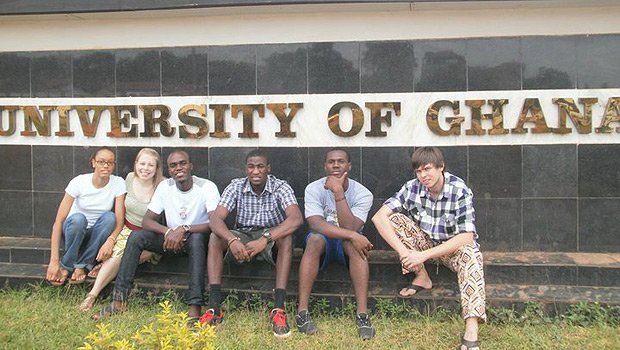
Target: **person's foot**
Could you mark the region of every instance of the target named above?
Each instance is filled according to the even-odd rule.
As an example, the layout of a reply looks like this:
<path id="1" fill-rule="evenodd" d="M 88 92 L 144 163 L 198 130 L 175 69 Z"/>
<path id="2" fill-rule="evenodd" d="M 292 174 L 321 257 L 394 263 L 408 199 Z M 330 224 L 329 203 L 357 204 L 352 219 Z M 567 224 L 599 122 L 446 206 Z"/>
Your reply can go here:
<path id="1" fill-rule="evenodd" d="M 125 311 L 127 311 L 127 309 L 126 305 L 124 306 L 119 306 L 118 302 L 111 302 L 113 303 L 106 306 L 97 313 L 91 316 L 91 319 L 98 321 L 109 317 L 113 315 L 121 313 Z"/>
<path id="2" fill-rule="evenodd" d="M 64 269 L 60 269 L 60 276 L 56 278 L 51 280 L 46 280 L 53 286 L 63 286 L 67 280 L 67 279 L 69 275 L 69 271 Z"/>
<path id="3" fill-rule="evenodd" d="M 358 330 L 358 335 L 364 340 L 368 340 L 373 338 L 376 332 L 374 327 L 373 327 L 369 317 L 367 313 L 358 313 L 356 317 L 356 323 Z"/>
<path id="4" fill-rule="evenodd" d="M 296 324 L 299 332 L 308 335 L 312 335 L 318 332 L 318 327 L 313 321 L 308 311 L 306 310 L 302 310 L 297 314 L 296 319 Z"/>
<path id="5" fill-rule="evenodd" d="M 88 294 L 87 295 L 86 297 L 78 307 L 79 311 L 86 312 L 90 311 L 98 296 L 94 295 Z"/>
<path id="6" fill-rule="evenodd" d="M 272 323 L 273 331 L 274 336 L 281 338 L 288 338 L 291 334 L 290 329 L 287 322 L 287 318 L 285 310 L 278 308 L 274 308 L 270 314 L 270 318 Z"/>
<path id="7" fill-rule="evenodd" d="M 223 313 L 221 310 L 218 315 L 216 315 L 214 309 L 209 309 L 200 317 L 199 321 L 202 325 L 206 324 L 206 325 L 215 327 L 217 329 L 222 324 L 224 319 Z"/>
<path id="8" fill-rule="evenodd" d="M 100 268 L 101 270 L 102 264 L 100 263 L 96 265 L 95 265 L 92 270 L 91 269 L 87 275 L 89 278 L 96 279 L 98 275 Z"/>
<path id="9" fill-rule="evenodd" d="M 462 338 L 460 347 L 459 348 L 459 349 L 464 350 L 479 350 L 480 346 L 480 344 L 478 340 L 473 341 L 467 340 L 464 338 Z"/>
<path id="10" fill-rule="evenodd" d="M 85 281 L 86 275 L 86 271 L 82 268 L 76 268 L 73 272 L 73 273 L 69 282 L 71 284 L 81 284 Z"/>
<path id="11" fill-rule="evenodd" d="M 400 290 L 399 295 L 402 298 L 407 298 L 411 297 L 420 291 L 424 290 L 428 290 L 432 288 L 432 282 L 427 273 L 419 273 L 413 280 L 410 285 L 405 286 Z"/>

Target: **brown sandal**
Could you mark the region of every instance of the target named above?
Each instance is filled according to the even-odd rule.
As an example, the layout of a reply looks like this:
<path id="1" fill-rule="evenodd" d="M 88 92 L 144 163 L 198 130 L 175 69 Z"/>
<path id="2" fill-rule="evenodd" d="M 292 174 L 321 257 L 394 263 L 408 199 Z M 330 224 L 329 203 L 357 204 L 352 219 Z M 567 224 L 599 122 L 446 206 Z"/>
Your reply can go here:
<path id="1" fill-rule="evenodd" d="M 94 279 L 96 279 L 100 270 L 102 266 L 102 264 L 100 263 L 96 265 L 95 265 L 92 270 L 91 269 L 87 275 L 87 277 Z"/>
<path id="2" fill-rule="evenodd" d="M 86 312 L 90 311 L 97 298 L 97 296 L 89 294 L 88 293 L 86 297 L 78 307 L 79 311 Z"/>
<path id="3" fill-rule="evenodd" d="M 75 269 L 69 281 L 69 284 L 80 284 L 84 283 L 86 278 L 86 274 L 84 270 L 82 269 Z M 81 270 L 81 273 L 78 273 L 78 270 Z"/>

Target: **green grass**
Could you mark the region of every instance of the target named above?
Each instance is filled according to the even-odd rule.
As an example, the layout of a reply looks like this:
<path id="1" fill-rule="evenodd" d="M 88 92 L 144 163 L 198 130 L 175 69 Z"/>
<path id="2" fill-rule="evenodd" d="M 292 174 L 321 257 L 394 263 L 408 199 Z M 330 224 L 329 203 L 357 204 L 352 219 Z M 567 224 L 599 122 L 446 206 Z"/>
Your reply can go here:
<path id="1" fill-rule="evenodd" d="M 284 349 L 291 348 L 314 349 L 455 349 L 463 330 L 463 323 L 457 314 L 447 311 L 438 312 L 426 317 L 417 312 L 410 312 L 399 306 L 391 306 L 383 301 L 379 303 L 372 320 L 377 330 L 377 336 L 372 341 L 363 341 L 358 338 L 352 312 L 325 312 L 313 316 L 320 328 L 320 333 L 309 337 L 299 333 L 294 328 L 291 338 L 282 340 L 272 337 L 268 317 L 268 305 L 259 299 L 239 302 L 234 296 L 229 298 L 225 324 L 217 333 L 215 344 L 218 349 Z M 86 335 L 96 331 L 95 323 L 89 319 L 91 313 L 83 314 L 76 307 L 85 294 L 85 288 L 72 286 L 61 288 L 33 286 L 19 289 L 7 289 L 0 291 L 0 349 L 74 349 L 82 345 Z M 540 314 L 534 304 L 520 314 L 504 309 L 490 312 L 490 323 L 481 326 L 480 338 L 484 349 L 616 349 L 620 346 L 620 328 L 617 321 L 617 308 L 608 313 L 603 307 L 581 304 L 564 317 L 550 318 Z M 130 311 L 109 319 L 110 329 L 120 337 L 128 338 L 145 325 L 155 320 L 156 314 L 160 311 L 157 302 L 163 297 L 143 296 L 133 298 Z M 185 306 L 171 293 L 164 298 L 172 301 L 176 311 L 185 311 Z M 96 311 L 104 305 L 104 301 L 95 304 Z M 294 322 L 291 317 L 289 324 Z"/>

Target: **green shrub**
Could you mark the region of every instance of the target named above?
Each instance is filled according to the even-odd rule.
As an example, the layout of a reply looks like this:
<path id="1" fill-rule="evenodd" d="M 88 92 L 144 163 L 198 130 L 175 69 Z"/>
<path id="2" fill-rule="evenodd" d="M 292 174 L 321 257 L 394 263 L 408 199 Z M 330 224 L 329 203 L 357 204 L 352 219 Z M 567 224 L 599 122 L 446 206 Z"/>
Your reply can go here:
<path id="1" fill-rule="evenodd" d="M 605 307 L 598 302 L 585 303 L 587 302 L 578 302 L 577 304 L 571 305 L 567 311 L 561 317 L 562 320 L 572 325 L 580 326 L 601 325 L 605 324 L 615 326 L 620 325 L 620 306 Z"/>
<path id="2" fill-rule="evenodd" d="M 197 321 L 192 328 L 186 326 L 189 319 L 186 313 L 181 313 L 175 314 L 172 310 L 172 304 L 168 301 L 164 301 L 159 304 L 162 310 L 155 321 L 138 331 L 129 339 L 115 339 L 115 333 L 108 330 L 109 324 L 101 324 L 97 325 L 97 331 L 86 336 L 84 344 L 78 349 L 85 350 L 114 349 L 118 350 L 141 349 L 214 349 L 213 338 L 215 337 L 214 328 L 210 326 L 201 325 Z"/>

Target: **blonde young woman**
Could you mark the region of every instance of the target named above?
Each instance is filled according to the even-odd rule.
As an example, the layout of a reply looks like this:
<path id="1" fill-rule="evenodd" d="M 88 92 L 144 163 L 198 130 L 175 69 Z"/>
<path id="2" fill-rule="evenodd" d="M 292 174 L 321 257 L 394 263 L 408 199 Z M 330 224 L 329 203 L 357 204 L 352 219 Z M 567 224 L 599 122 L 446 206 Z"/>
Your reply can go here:
<path id="1" fill-rule="evenodd" d="M 115 155 L 112 149 L 105 147 L 100 147 L 95 151 L 90 160 L 93 173 L 82 174 L 72 179 L 66 188 L 64 196 L 59 206 L 51 235 L 51 255 L 46 275 L 46 279 L 50 284 L 58 286 L 63 285 L 71 272 L 70 283 L 79 284 L 84 282 L 86 275 L 86 271 L 92 269 L 96 260 L 102 261 L 108 259 L 111 255 L 115 240 L 123 227 L 125 187 L 123 179 L 112 174 L 115 166 Z M 60 256 L 61 236 L 64 242 L 64 254 Z"/>
<path id="2" fill-rule="evenodd" d="M 116 240 L 111 257 L 103 262 L 95 280 L 93 287 L 81 304 L 79 305 L 79 309 L 84 312 L 89 311 L 103 288 L 116 277 L 119 268 L 126 243 L 129 236 L 133 230 L 141 229 L 142 220 L 155 189 L 162 179 L 161 159 L 159 155 L 155 150 L 148 148 L 143 148 L 137 155 L 134 164 L 134 171 L 128 174 L 125 181 L 127 192 L 124 204 L 125 210 L 125 215 L 124 226 L 121 231 Z M 154 257 L 152 253 L 145 251 L 141 258 L 142 263 Z"/>

